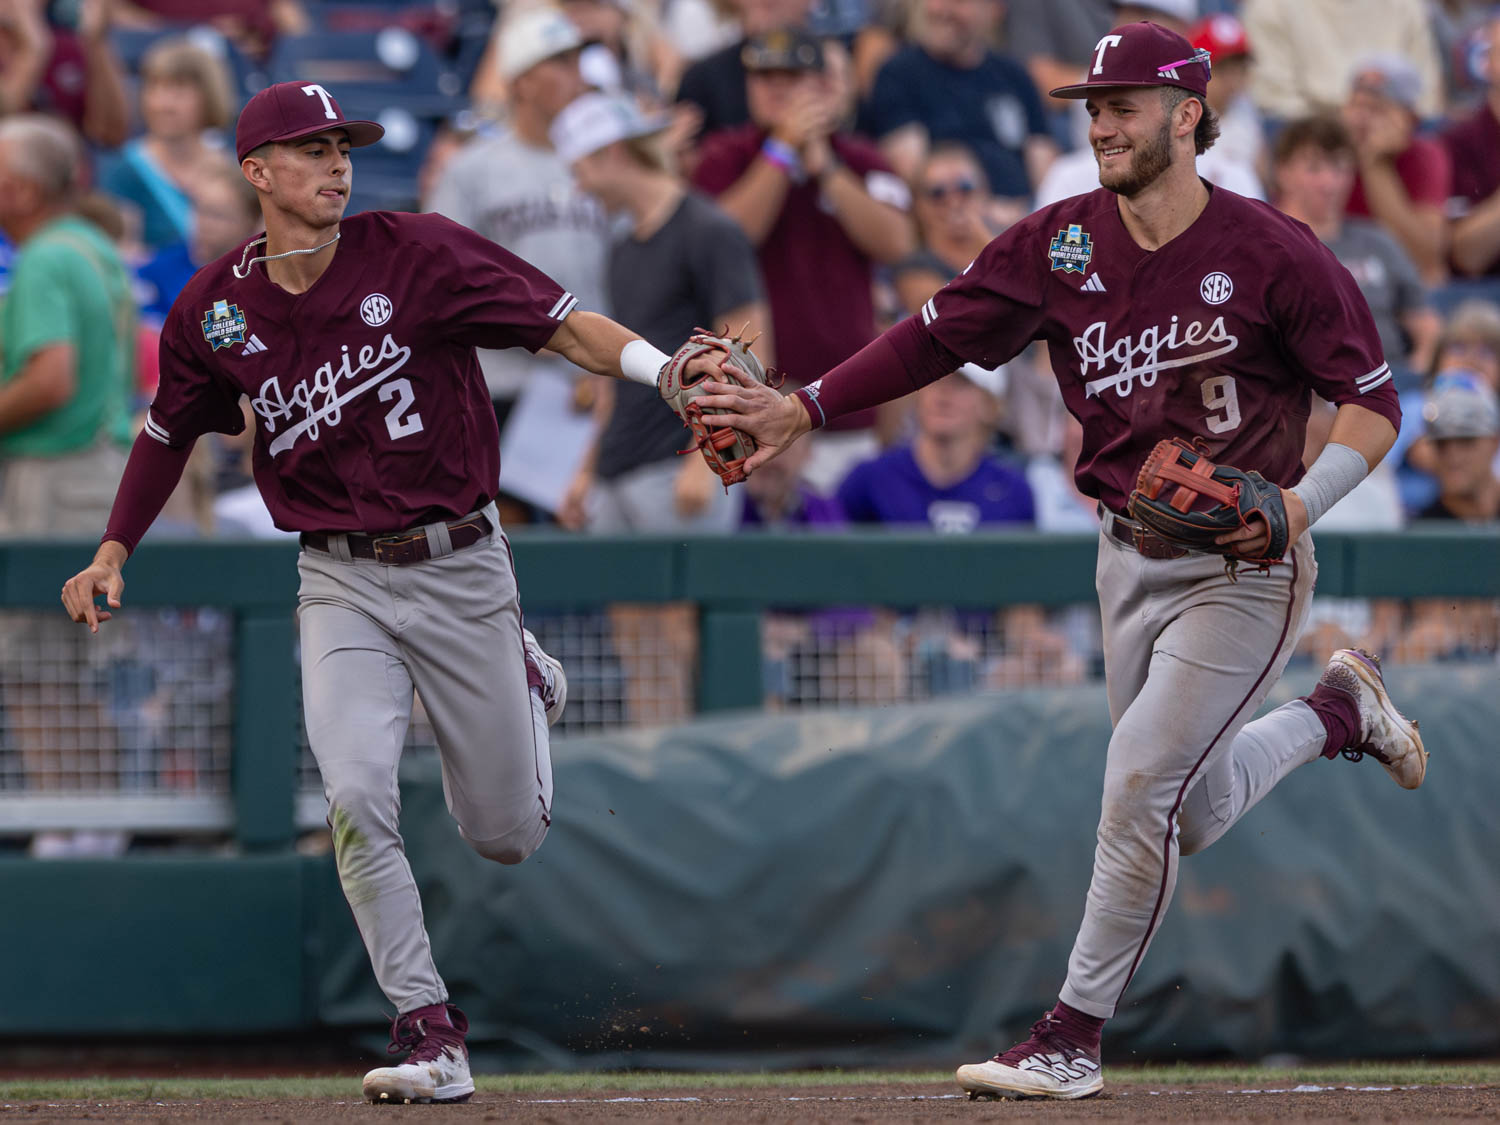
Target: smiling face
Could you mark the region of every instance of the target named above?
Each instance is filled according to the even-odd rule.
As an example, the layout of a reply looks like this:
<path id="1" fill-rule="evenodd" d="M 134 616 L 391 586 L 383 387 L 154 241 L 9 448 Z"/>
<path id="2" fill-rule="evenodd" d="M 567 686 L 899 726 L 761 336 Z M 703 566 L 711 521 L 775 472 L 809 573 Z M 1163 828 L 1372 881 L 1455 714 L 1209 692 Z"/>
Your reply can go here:
<path id="1" fill-rule="evenodd" d="M 332 130 L 293 141 L 271 144 L 263 156 L 248 155 L 244 164 L 247 176 L 260 193 L 262 209 L 269 223 L 273 214 L 280 214 L 315 230 L 325 229 L 338 224 L 347 205 L 352 177 L 348 136 L 343 130 Z"/>
<path id="2" fill-rule="evenodd" d="M 1153 183 L 1171 167 L 1174 159 L 1173 114 L 1169 114 L 1164 105 L 1161 87 L 1122 88 L 1102 89 L 1085 102 L 1091 121 L 1089 136 L 1098 167 L 1101 186 L 1126 197 L 1135 196 Z"/>
<path id="3" fill-rule="evenodd" d="M 987 197 L 983 174 L 976 160 L 964 153 L 944 152 L 932 156 L 920 171 L 914 199 L 915 212 L 920 229 L 927 238 L 944 237 L 956 240 L 971 237 L 975 228 L 982 226 L 982 215 Z"/>

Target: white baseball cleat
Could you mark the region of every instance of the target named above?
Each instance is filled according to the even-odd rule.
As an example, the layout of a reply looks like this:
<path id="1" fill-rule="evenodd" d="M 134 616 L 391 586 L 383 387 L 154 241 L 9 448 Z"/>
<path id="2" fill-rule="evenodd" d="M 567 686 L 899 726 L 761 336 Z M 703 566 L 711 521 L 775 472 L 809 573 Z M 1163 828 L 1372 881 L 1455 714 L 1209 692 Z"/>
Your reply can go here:
<path id="1" fill-rule="evenodd" d="M 541 694 L 549 726 L 556 725 L 566 706 L 568 683 L 562 664 L 543 650 L 530 630 L 522 628 L 526 659 L 536 667 L 542 681 Z"/>
<path id="2" fill-rule="evenodd" d="M 405 1049 L 411 1052 L 400 1065 L 373 1069 L 363 1078 L 363 1095 L 368 1101 L 378 1104 L 443 1103 L 465 1101 L 475 1092 L 464 1036 L 468 1029 L 468 1021 L 460 1010 L 450 1005 L 432 1005 L 398 1017 L 392 1025 L 392 1041 L 388 1049 L 393 1054 Z"/>
<path id="3" fill-rule="evenodd" d="M 1049 1012 L 1032 1027 L 1028 1040 L 985 1062 L 960 1066 L 956 1073 L 957 1082 L 974 1099 L 983 1097 L 1021 1100 L 1031 1098 L 1074 1100 L 1095 1096 L 1103 1090 L 1101 1061 L 1097 1054 L 1074 1046 L 1060 1035 L 1060 1022 Z"/>
<path id="4" fill-rule="evenodd" d="M 1428 758 L 1416 722 L 1406 718 L 1395 708 L 1384 685 L 1378 657 L 1359 649 L 1339 649 L 1332 655 L 1319 682 L 1353 696 L 1357 704 L 1361 726 L 1358 745 L 1342 750 L 1344 758 L 1358 762 L 1366 753 L 1378 760 L 1397 783 L 1407 789 L 1417 789 L 1424 781 Z"/>

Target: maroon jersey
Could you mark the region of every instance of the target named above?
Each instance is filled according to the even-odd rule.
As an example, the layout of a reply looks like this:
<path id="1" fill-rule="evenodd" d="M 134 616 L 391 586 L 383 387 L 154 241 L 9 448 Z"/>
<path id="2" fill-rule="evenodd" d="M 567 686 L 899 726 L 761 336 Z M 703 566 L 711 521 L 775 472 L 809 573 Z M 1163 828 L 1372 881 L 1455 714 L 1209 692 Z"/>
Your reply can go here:
<path id="1" fill-rule="evenodd" d="M 247 394 L 257 423 L 253 459 L 256 482 L 278 527 L 288 530 L 388 532 L 465 514 L 483 505 L 497 491 L 499 456 L 495 416 L 473 349 L 521 346 L 533 352 L 545 345 L 577 302 L 548 276 L 488 240 L 439 215 L 371 212 L 344 219 L 333 261 L 307 293 L 292 294 L 272 283 L 258 263 L 243 281 L 232 274 L 243 252 L 239 248 L 197 273 L 175 301 L 161 334 L 161 379 L 145 431 L 169 446 L 180 446 L 207 432 L 238 433 L 245 427 L 238 400 Z"/>
<path id="2" fill-rule="evenodd" d="M 1103 189 L 1043 208 L 997 237 L 963 273 L 930 300 L 921 314 L 931 336 L 959 357 L 991 368 L 1010 359 L 1032 340 L 1045 340 L 1065 404 L 1084 428 L 1076 479 L 1081 490 L 1123 513 L 1140 466 L 1155 443 L 1164 438 L 1204 439 L 1210 459 L 1257 471 L 1285 488 L 1299 480 L 1311 389 L 1335 404 L 1358 402 L 1399 424 L 1399 409 L 1375 325 L 1354 280 L 1308 229 L 1266 205 L 1211 186 L 1211 199 L 1192 227 L 1155 252 L 1141 249 L 1125 229 L 1114 194 Z"/>

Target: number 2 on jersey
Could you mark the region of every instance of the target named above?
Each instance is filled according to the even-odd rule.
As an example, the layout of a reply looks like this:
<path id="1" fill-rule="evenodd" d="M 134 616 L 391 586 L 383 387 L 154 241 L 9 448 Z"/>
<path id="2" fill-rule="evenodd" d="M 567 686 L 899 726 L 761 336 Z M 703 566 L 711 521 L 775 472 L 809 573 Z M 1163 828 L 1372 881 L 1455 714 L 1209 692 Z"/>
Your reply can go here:
<path id="1" fill-rule="evenodd" d="M 385 382 L 377 393 L 381 401 L 397 400 L 386 415 L 385 420 L 391 439 L 397 439 L 413 435 L 424 430 L 420 413 L 413 412 L 403 419 L 402 415 L 414 404 L 414 395 L 410 381 L 404 377 Z M 1237 411 L 1235 416 L 1237 424 L 1238 418 Z"/>
<path id="2" fill-rule="evenodd" d="M 1203 406 L 1211 412 L 1206 420 L 1208 429 L 1215 434 L 1227 432 L 1238 427 L 1241 421 L 1241 415 L 1234 378 L 1230 376 L 1217 376 L 1205 380 L 1201 385 Z"/>

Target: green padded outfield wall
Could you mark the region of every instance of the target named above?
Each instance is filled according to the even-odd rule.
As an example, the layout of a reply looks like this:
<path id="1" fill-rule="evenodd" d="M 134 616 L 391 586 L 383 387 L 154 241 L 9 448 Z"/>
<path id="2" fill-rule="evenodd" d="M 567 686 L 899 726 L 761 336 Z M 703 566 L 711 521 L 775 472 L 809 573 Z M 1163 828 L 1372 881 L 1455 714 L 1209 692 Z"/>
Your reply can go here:
<path id="1" fill-rule="evenodd" d="M 557 746 L 555 825 L 539 853 L 516 869 L 488 865 L 463 846 L 447 818 L 435 765 L 417 762 L 405 771 L 403 823 L 427 908 L 437 959 L 483 1046 L 528 1054 L 535 1065 L 843 1064 L 981 1058 L 1019 1035 L 1056 997 L 1088 882 L 1108 720 L 1101 690 L 1084 687 L 936 702 L 915 707 L 797 717 L 727 717 L 662 731 L 565 742 Z M 1458 665 L 1392 671 L 1392 690 L 1421 721 L 1433 758 L 1425 787 L 1402 792 L 1375 762 L 1320 761 L 1297 772 L 1211 850 L 1184 861 L 1173 908 L 1106 1037 L 1108 1057 L 1473 1054 L 1500 1050 L 1500 770 L 1500 669 Z M 329 952 L 318 1010 L 334 1026 L 378 1025 L 382 1001 L 353 942 Z M 1309 687 L 1316 671 L 1305 667 L 1278 690 L 1278 701 Z"/>

